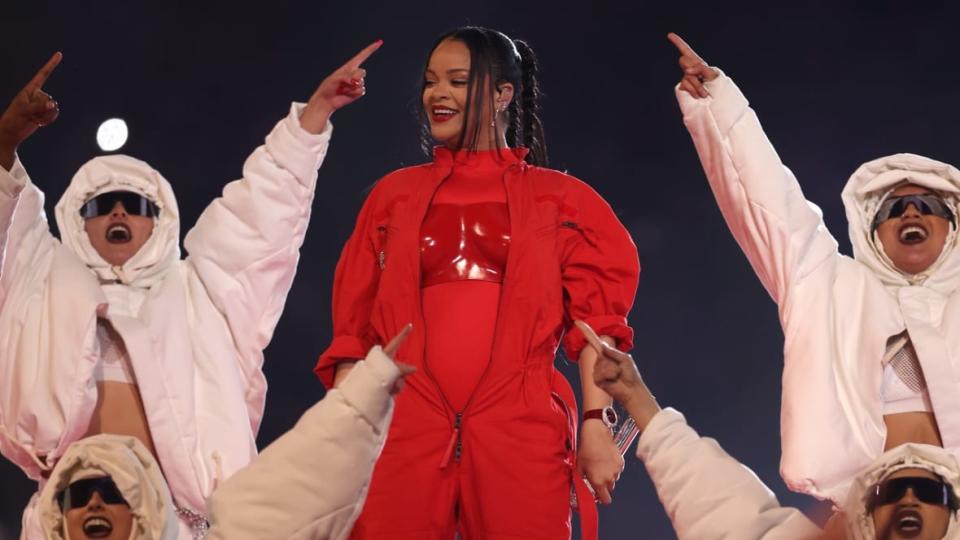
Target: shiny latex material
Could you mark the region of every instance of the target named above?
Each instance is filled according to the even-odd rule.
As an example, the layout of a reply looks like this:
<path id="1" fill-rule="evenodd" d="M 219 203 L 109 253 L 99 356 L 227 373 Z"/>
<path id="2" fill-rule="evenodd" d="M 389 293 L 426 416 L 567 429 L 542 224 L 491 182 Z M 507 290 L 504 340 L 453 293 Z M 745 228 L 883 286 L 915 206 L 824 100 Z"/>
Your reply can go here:
<path id="1" fill-rule="evenodd" d="M 449 204 L 435 204 L 431 206 L 421 228 L 420 248 L 422 281 L 422 287 L 463 280 L 476 280 L 503 283 L 510 242 L 510 225 L 507 205 L 503 203 L 488 202 L 463 205 Z"/>

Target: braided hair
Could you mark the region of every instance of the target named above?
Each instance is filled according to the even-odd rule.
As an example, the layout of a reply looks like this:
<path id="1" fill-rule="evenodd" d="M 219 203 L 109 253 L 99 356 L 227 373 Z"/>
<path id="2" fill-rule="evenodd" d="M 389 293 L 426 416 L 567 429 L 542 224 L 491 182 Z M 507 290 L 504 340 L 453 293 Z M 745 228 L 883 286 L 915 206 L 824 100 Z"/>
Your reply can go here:
<path id="1" fill-rule="evenodd" d="M 435 49 L 444 41 L 453 40 L 463 42 L 470 52 L 471 67 L 468 80 L 467 99 L 463 112 L 466 121 L 457 144 L 458 149 L 475 149 L 479 146 L 483 119 L 483 112 L 493 106 L 486 101 L 496 92 L 499 85 L 507 81 L 514 86 L 514 97 L 506 110 L 507 119 L 506 142 L 509 147 L 525 146 L 529 151 L 525 160 L 532 165 L 546 166 L 548 162 L 543 125 L 541 119 L 541 92 L 538 80 L 538 63 L 533 51 L 525 41 L 511 39 L 499 31 L 475 26 L 466 26 L 447 32 L 436 41 L 427 58 L 427 64 Z M 432 144 L 427 112 L 420 106 L 421 132 L 421 145 L 428 154 Z M 495 146 L 500 147 L 499 138 Z"/>

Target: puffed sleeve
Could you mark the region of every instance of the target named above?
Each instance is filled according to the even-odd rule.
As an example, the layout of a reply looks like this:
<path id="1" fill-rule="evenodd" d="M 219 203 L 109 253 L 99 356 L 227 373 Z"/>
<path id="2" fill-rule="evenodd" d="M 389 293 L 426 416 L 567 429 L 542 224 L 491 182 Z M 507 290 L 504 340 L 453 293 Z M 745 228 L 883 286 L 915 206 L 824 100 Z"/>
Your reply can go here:
<path id="1" fill-rule="evenodd" d="M 335 271 L 332 301 L 333 341 L 322 354 L 313 370 L 327 388 L 332 388 L 336 364 L 346 361 L 356 361 L 363 358 L 376 343 L 376 336 L 370 323 L 370 316 L 381 273 L 378 257 L 378 246 L 374 245 L 374 218 L 379 189 L 379 184 L 371 193 L 361 209 L 355 227 L 342 252 Z"/>
<path id="2" fill-rule="evenodd" d="M 605 335 L 615 339 L 617 348 L 626 351 L 633 347 L 633 330 L 626 321 L 635 297 L 640 271 L 637 249 L 629 234 L 609 205 L 590 186 L 576 180 L 575 205 L 569 206 L 560 224 L 562 286 L 564 293 L 566 331 L 563 340 L 564 351 L 569 359 L 576 361 L 587 342 L 581 331 L 573 325 L 573 321 L 581 320 L 587 323 L 600 335 Z"/>

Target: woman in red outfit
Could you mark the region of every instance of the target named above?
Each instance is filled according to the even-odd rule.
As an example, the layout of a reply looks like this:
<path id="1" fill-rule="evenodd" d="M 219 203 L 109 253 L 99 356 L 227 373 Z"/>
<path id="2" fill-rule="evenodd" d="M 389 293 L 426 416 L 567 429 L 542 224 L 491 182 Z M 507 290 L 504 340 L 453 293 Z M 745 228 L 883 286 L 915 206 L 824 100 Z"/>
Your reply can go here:
<path id="1" fill-rule="evenodd" d="M 526 44 L 489 29 L 465 27 L 442 36 L 431 51 L 424 74 L 422 97 L 425 131 L 438 143 L 431 163 L 399 170 L 383 178 L 371 192 L 338 264 L 334 287 L 334 340 L 318 361 L 316 372 L 327 386 L 334 385 L 367 350 L 413 321 L 414 330 L 397 357 L 419 368 L 398 400 L 388 440 L 377 465 L 364 509 L 353 531 L 353 538 L 452 539 L 457 531 L 463 539 L 570 538 L 570 491 L 576 486 L 586 536 L 596 536 L 595 508 L 581 478 L 591 482 L 599 500 L 606 503 L 624 464 L 607 427 L 599 418 L 584 421 L 577 441 L 577 408 L 570 384 L 554 369 L 554 357 L 561 340 L 568 357 L 580 361 L 585 409 L 596 412 L 612 402 L 591 380 L 596 356 L 572 321 L 584 319 L 611 343 L 626 351 L 632 344 L 632 330 L 626 323 L 640 273 L 635 246 L 609 207 L 585 182 L 547 168 L 534 54 Z"/>

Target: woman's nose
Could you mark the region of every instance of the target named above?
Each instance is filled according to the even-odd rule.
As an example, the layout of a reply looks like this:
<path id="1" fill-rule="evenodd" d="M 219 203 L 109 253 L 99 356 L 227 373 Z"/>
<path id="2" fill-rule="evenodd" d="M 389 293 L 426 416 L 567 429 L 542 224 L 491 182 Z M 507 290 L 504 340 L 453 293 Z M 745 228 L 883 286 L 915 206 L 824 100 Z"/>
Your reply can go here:
<path id="1" fill-rule="evenodd" d="M 904 210 L 903 217 L 917 217 L 921 215 L 921 213 L 917 207 L 915 203 L 909 203 Z"/>
<path id="2" fill-rule="evenodd" d="M 87 505 L 87 509 L 92 510 L 103 510 L 104 503 L 99 493 L 95 491 L 92 495 Z"/>
<path id="3" fill-rule="evenodd" d="M 906 504 L 917 503 L 920 501 L 916 497 L 912 487 L 908 487 L 903 496 L 898 502 L 900 504 Z"/>
<path id="4" fill-rule="evenodd" d="M 126 216 L 126 210 L 121 201 L 117 201 L 111 211 L 111 216 Z"/>

